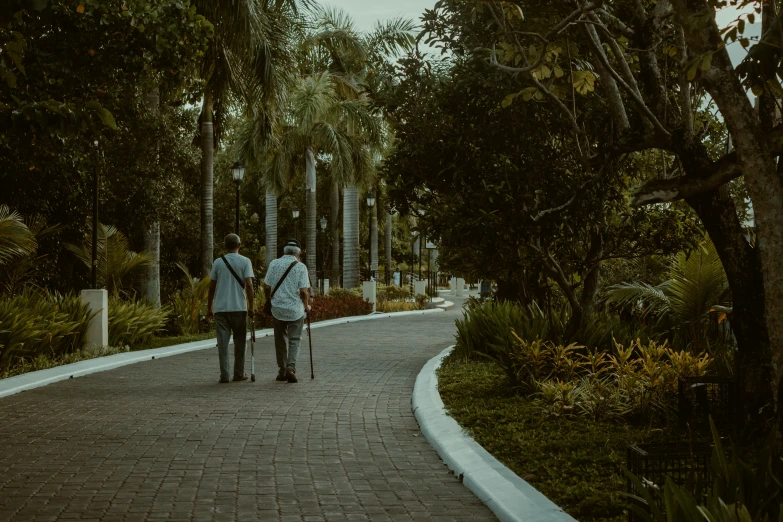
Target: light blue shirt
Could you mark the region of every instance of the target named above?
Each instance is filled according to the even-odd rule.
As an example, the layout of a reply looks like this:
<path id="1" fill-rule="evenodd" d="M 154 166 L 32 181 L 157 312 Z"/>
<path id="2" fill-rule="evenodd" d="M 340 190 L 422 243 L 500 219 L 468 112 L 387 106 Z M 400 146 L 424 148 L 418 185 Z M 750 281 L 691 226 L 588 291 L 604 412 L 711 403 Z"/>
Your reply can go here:
<path id="1" fill-rule="evenodd" d="M 310 288 L 307 266 L 299 261 L 291 270 L 272 298 L 272 316 L 281 321 L 296 321 L 303 317 L 305 313 L 304 305 L 299 294 L 299 289 Z M 286 255 L 270 262 L 264 283 L 274 289 L 292 262 L 296 261 L 296 257 L 291 255 Z"/>
<path id="2" fill-rule="evenodd" d="M 247 305 L 244 290 L 244 282 L 246 278 L 254 278 L 252 264 L 249 259 L 237 253 L 229 253 L 224 256 L 237 275 L 242 279 L 242 287 L 229 270 L 224 261 L 220 258 L 214 259 L 210 275 L 211 280 L 217 282 L 213 309 L 214 313 L 227 312 L 247 312 Z"/>

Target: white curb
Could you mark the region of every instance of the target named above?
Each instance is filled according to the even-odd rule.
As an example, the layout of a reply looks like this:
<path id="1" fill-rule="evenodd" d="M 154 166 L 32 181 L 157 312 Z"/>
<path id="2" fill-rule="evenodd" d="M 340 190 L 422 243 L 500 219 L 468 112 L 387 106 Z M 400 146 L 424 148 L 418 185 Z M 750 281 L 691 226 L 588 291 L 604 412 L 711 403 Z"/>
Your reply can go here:
<path id="1" fill-rule="evenodd" d="M 123 353 L 87 360 L 43 370 L 36 371 L 0 380 L 0 398 L 60 381 L 83 376 L 157 358 L 162 358 L 216 347 L 215 338 L 154 349 Z M 370 320 L 426 314 L 444 311 L 440 309 L 390 313 L 376 313 L 365 316 L 358 316 L 322 321 L 312 324 L 313 329 Z M 256 330 L 256 339 L 273 336 L 273 329 Z"/>
<path id="2" fill-rule="evenodd" d="M 448 467 L 502 522 L 577 522 L 572 517 L 501 463 L 470 437 L 454 419 L 447 414 L 438 391 L 436 371 L 445 357 L 451 352 L 453 346 L 446 349 L 425 364 L 416 379 L 412 399 L 412 407 L 422 433 Z"/>

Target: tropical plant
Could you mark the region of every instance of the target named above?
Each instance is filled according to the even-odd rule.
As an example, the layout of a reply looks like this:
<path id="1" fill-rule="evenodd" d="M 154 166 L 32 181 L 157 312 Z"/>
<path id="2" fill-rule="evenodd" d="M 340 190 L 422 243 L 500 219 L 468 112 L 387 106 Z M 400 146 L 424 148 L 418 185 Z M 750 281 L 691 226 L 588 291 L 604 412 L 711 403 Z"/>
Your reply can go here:
<path id="1" fill-rule="evenodd" d="M 205 307 L 207 302 L 210 279 L 208 276 L 200 279 L 192 277 L 187 267 L 181 263 L 176 263 L 182 273 L 186 286 L 174 296 L 173 305 L 174 314 L 181 326 L 183 333 L 188 334 L 192 334 L 199 333 L 200 329 L 201 319 L 206 313 Z"/>
<path id="2" fill-rule="evenodd" d="M 131 251 L 128 239 L 112 225 L 99 224 L 98 229 L 97 262 L 97 283 L 99 288 L 106 288 L 111 296 L 128 295 L 133 293 L 132 284 L 136 278 L 152 260 L 148 254 L 143 252 L 139 253 Z M 89 270 L 92 266 L 92 232 L 88 230 L 85 234 L 82 245 L 66 244 L 66 248 L 74 254 Z"/>
<path id="3" fill-rule="evenodd" d="M 137 348 L 141 347 L 163 329 L 165 325 L 170 312 L 167 308 L 158 308 L 152 303 L 141 301 L 125 302 L 117 298 L 109 300 L 108 318 L 109 336 L 109 346 Z"/>
<path id="4" fill-rule="evenodd" d="M 86 326 L 94 315 L 87 308 L 77 296 L 54 294 L 26 288 L 23 292 L 0 300 L 0 367 L 3 371 L 42 355 L 51 358 L 57 358 L 82 349 L 86 340 Z"/>
<path id="5" fill-rule="evenodd" d="M 37 245 L 33 234 L 24 222 L 20 214 L 11 210 L 7 205 L 0 205 L 0 266 L 14 258 L 28 255 L 35 251 Z"/>
<path id="6" fill-rule="evenodd" d="M 709 473 L 709 486 L 701 483 L 691 474 L 685 483 L 679 485 L 669 476 L 663 485 L 645 482 L 625 469 L 624 472 L 641 496 L 624 494 L 632 499 L 631 508 L 638 520 L 645 522 L 668 522 L 673 520 L 687 522 L 776 522 L 783 516 L 783 468 L 777 430 L 772 430 L 758 456 L 758 460 L 752 464 L 744 459 L 739 447 L 734 444 L 728 458 L 715 423 L 710 419 L 713 441 L 713 447 Z"/>
<path id="7" fill-rule="evenodd" d="M 715 344 L 731 342 L 727 323 L 718 328 L 716 323 L 723 323 L 726 315 L 711 315 L 716 306 L 725 307 L 729 305 L 729 291 L 727 277 L 713 242 L 707 238 L 697 249 L 689 254 L 683 252 L 674 257 L 670 265 L 668 279 L 659 285 L 654 286 L 641 282 L 630 282 L 614 285 L 607 290 L 607 302 L 633 311 L 642 318 L 652 317 L 661 333 L 674 333 L 676 340 L 698 351 L 704 350 Z"/>
<path id="8" fill-rule="evenodd" d="M 32 235 L 35 245 L 32 251 L 26 255 L 18 256 L 8 263 L 0 263 L 0 294 L 15 294 L 22 291 L 26 285 L 37 285 L 37 281 L 44 279 L 49 275 L 44 268 L 45 255 L 37 255 L 38 246 L 43 239 L 61 229 L 58 225 L 50 226 L 44 216 L 36 215 L 24 219 L 24 224 Z"/>

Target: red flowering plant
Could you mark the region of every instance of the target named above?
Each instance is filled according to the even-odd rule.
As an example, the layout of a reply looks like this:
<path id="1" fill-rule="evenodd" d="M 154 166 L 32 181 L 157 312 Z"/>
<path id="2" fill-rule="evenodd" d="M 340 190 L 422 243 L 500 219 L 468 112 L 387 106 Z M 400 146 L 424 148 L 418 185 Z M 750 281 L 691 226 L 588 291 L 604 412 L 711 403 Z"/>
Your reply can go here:
<path id="1" fill-rule="evenodd" d="M 349 295 L 342 295 L 336 296 L 324 295 L 315 297 L 310 314 L 310 321 L 314 322 L 353 316 L 367 315 L 372 313 L 372 304 L 368 301 L 361 298 Z M 273 326 L 272 317 L 265 314 L 262 306 L 255 310 L 255 324 L 256 328 L 268 328 Z"/>

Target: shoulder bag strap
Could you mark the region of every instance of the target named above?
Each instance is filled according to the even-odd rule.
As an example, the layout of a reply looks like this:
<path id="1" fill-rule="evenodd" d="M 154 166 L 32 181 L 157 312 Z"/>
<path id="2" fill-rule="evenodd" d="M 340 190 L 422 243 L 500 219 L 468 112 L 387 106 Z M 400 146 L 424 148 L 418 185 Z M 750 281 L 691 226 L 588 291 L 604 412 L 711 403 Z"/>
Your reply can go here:
<path id="1" fill-rule="evenodd" d="M 293 261 L 276 285 L 270 297 L 270 301 L 274 295 L 288 275 L 289 273 L 292 269 L 298 262 L 299 261 Z"/>
<path id="2" fill-rule="evenodd" d="M 239 284 L 242 289 L 243 292 L 245 292 L 245 284 L 241 278 L 239 277 L 225 257 L 224 255 L 220 255 L 221 259 L 223 260 L 230 272 Z"/>

